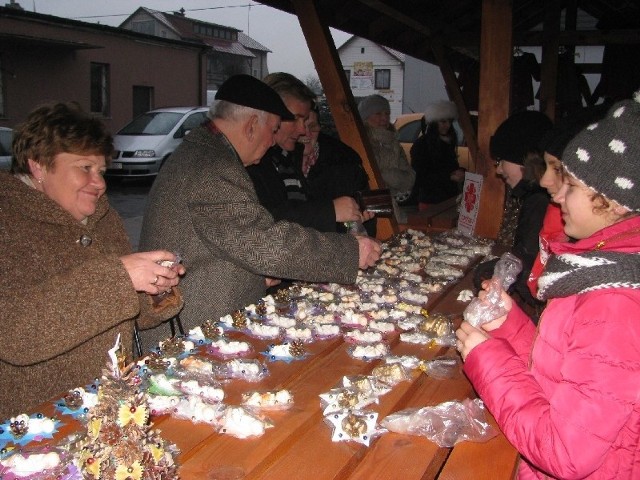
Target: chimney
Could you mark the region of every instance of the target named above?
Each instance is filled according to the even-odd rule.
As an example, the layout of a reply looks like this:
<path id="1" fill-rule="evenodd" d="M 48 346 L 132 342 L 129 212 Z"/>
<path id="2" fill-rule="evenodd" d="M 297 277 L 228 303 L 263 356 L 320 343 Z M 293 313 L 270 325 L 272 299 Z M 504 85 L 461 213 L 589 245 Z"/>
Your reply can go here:
<path id="1" fill-rule="evenodd" d="M 24 10 L 22 6 L 15 0 L 10 0 L 10 2 L 9 4 L 5 4 L 5 7 L 14 9 L 19 10 Z"/>

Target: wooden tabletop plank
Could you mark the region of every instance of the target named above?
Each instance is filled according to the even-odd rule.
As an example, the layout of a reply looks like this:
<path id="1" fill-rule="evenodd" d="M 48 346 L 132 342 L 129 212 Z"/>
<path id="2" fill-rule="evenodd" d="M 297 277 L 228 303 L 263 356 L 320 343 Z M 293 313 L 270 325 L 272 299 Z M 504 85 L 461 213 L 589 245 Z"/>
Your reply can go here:
<path id="1" fill-rule="evenodd" d="M 457 480 L 469 478 L 484 480 L 506 480 L 513 476 L 516 466 L 517 453 L 501 435 L 486 443 L 463 442 L 452 448 L 442 448 L 425 437 L 386 433 L 375 439 L 368 447 L 355 442 L 332 442 L 332 426 L 325 421 L 319 396 L 340 385 L 344 376 L 367 375 L 382 361 L 368 362 L 350 357 L 350 345 L 339 337 L 305 344 L 306 355 L 303 359 L 290 362 L 272 362 L 262 354 L 273 341 L 249 338 L 254 350 L 251 357 L 260 360 L 268 368 L 268 375 L 255 383 L 237 380 L 224 382 L 225 405 L 241 405 L 243 392 L 288 389 L 293 395 L 294 405 L 286 411 L 268 412 L 264 414 L 273 424 L 261 437 L 242 439 L 218 433 L 210 425 L 198 424 L 164 415 L 153 418 L 154 428 L 160 429 L 164 438 L 177 445 L 181 452 L 177 459 L 181 480 L 219 479 L 256 479 L 311 478 L 315 480 L 420 479 Z M 453 378 L 435 379 L 415 369 L 408 380 L 399 383 L 379 399 L 379 403 L 365 408 L 379 413 L 378 422 L 390 414 L 406 409 L 437 405 L 443 402 L 474 397 L 473 389 L 461 370 L 454 372 Z M 466 304 L 456 300 L 460 291 L 472 287 L 471 264 L 464 277 L 436 294 L 429 294 L 428 313 L 445 313 L 458 327 Z M 399 341 L 399 331 L 386 338 L 394 355 L 410 355 L 426 361 L 441 356 L 460 358 L 453 348 L 433 345 L 415 345 Z M 65 418 L 66 423 L 56 437 L 69 433 L 82 426 Z M 53 404 L 48 404 L 41 411 L 46 415 L 53 415 Z M 223 361 L 201 349 L 199 355 L 217 361 Z M 241 333 L 231 333 L 233 339 L 248 339 Z"/>

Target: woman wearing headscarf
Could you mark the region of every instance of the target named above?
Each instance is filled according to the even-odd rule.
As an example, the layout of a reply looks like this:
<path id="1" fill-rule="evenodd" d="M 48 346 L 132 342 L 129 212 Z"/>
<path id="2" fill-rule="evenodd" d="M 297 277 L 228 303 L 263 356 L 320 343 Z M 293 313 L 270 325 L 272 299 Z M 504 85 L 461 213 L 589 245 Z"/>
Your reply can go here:
<path id="1" fill-rule="evenodd" d="M 385 183 L 397 201 L 402 202 L 408 199 L 415 181 L 415 173 L 411 167 L 401 146 L 397 139 L 395 130 L 390 122 L 390 106 L 388 100 L 380 95 L 375 94 L 362 99 L 358 105 L 358 110 L 367 130 L 367 134 L 373 148 L 377 165 Z"/>

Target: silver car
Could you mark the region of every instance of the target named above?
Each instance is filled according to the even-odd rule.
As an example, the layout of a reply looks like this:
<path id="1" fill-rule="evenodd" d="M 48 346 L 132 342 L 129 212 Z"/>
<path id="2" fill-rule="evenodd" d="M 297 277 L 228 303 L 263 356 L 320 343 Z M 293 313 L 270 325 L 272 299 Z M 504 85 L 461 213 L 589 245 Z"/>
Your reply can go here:
<path id="1" fill-rule="evenodd" d="M 164 162 L 180 143 L 186 134 L 191 130 L 207 120 L 208 107 L 176 107 L 156 109 L 145 113 L 137 117 L 119 131 L 114 137 L 114 145 L 115 151 L 110 165 L 105 174 L 110 177 L 147 177 L 157 175 Z"/>
<path id="2" fill-rule="evenodd" d="M 4 170 L 6 171 L 10 170 L 11 165 L 12 153 L 12 145 L 13 129 L 5 127 L 0 127 L 0 170 Z"/>

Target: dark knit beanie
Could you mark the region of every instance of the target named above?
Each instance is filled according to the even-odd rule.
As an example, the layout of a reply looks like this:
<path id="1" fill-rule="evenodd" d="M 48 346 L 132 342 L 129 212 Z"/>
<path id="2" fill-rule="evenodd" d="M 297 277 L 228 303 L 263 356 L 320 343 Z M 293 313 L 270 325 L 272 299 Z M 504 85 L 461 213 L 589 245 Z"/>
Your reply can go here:
<path id="1" fill-rule="evenodd" d="M 543 135 L 552 128 L 552 123 L 548 117 L 542 113 L 537 111 L 523 111 L 515 113 L 506 119 L 497 129 L 495 133 L 490 140 L 490 153 L 493 158 L 497 160 L 505 160 L 516 164 L 523 165 L 525 156 L 528 152 L 538 149 L 538 145 Z"/>
<path id="2" fill-rule="evenodd" d="M 631 210 L 640 211 L 640 91 L 635 93 L 634 99 L 625 100 L 614 104 L 603 118 L 582 130 L 567 146 L 562 157 L 563 165 L 569 173 L 597 192 Z"/>

